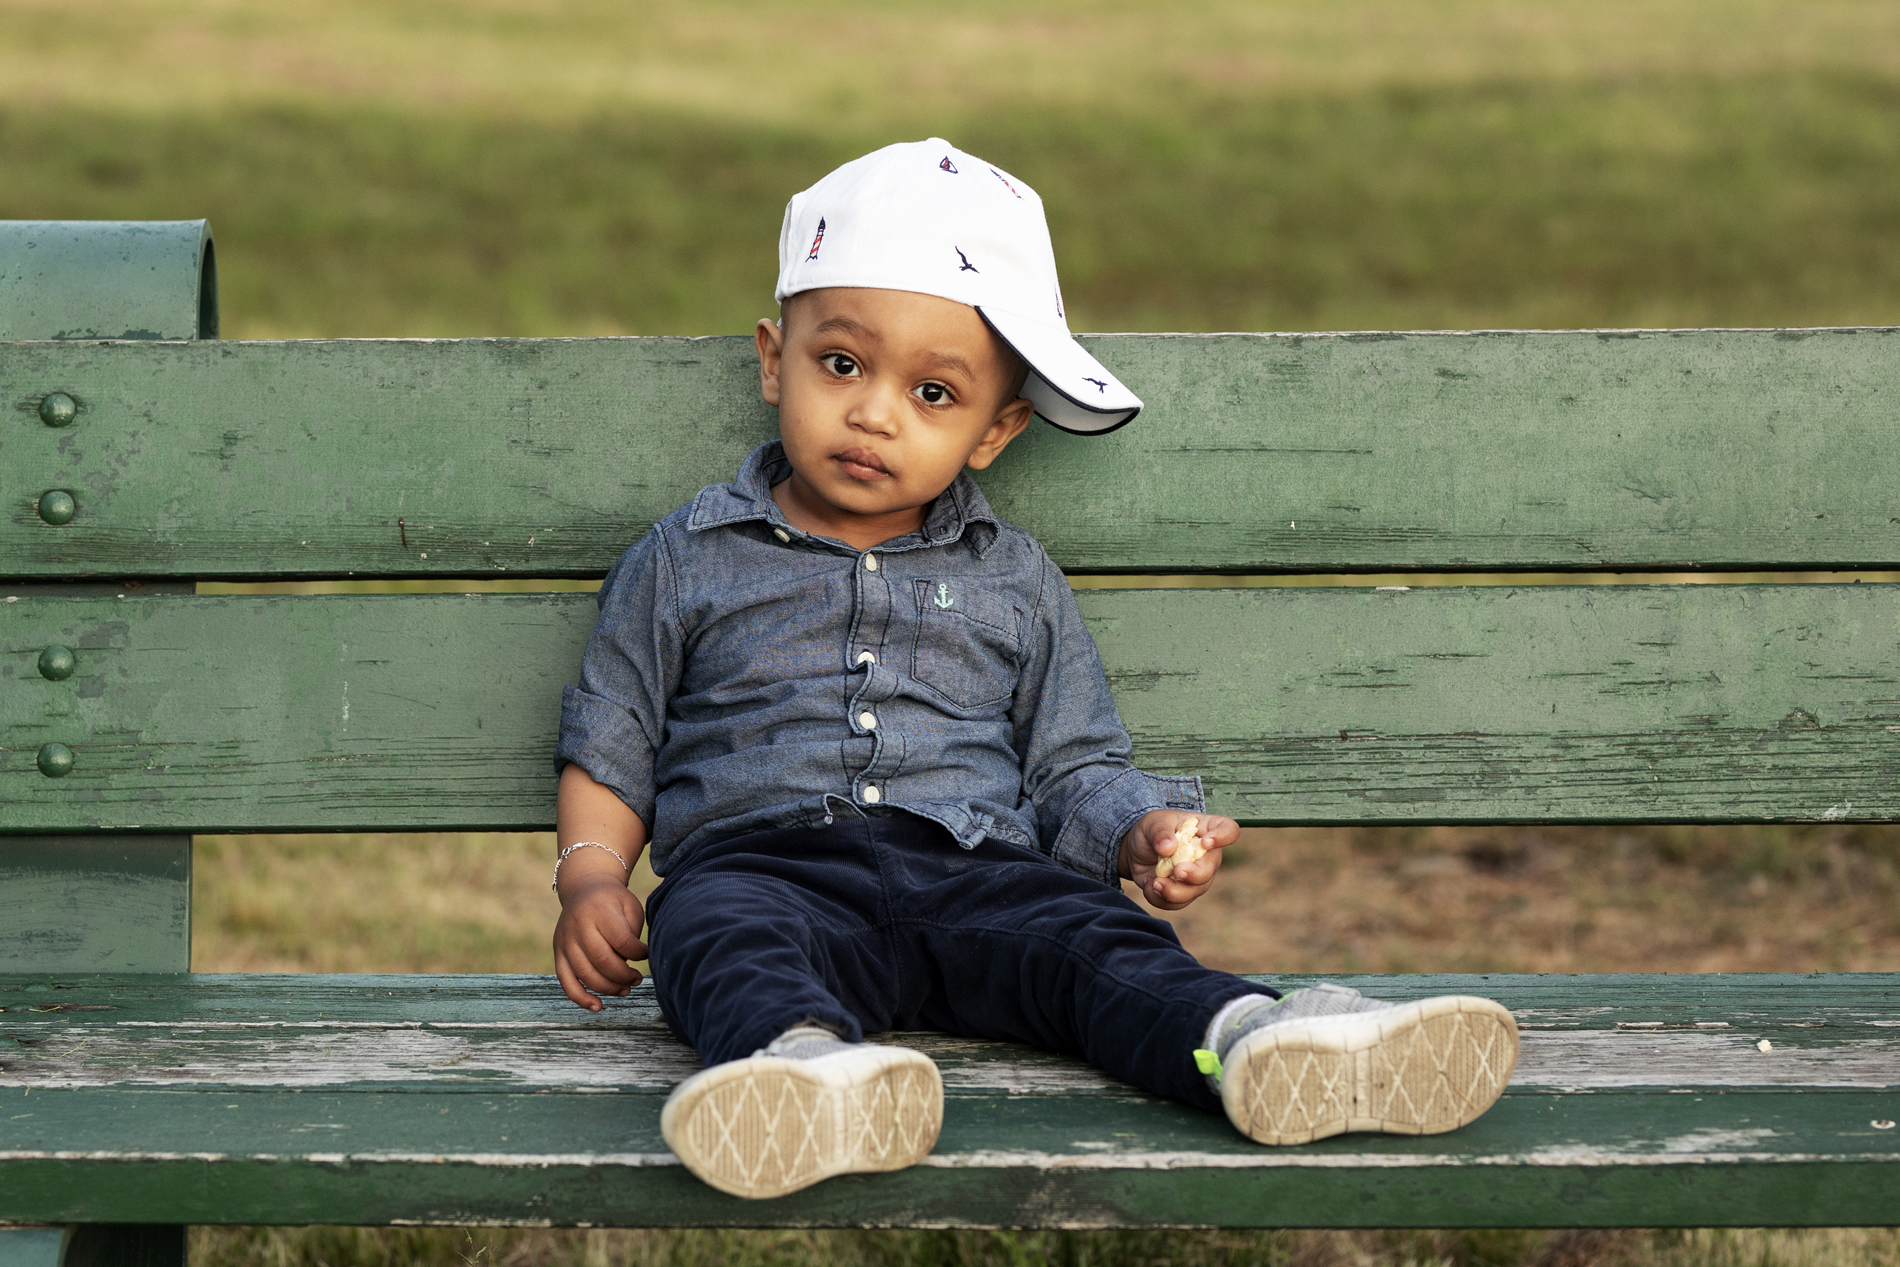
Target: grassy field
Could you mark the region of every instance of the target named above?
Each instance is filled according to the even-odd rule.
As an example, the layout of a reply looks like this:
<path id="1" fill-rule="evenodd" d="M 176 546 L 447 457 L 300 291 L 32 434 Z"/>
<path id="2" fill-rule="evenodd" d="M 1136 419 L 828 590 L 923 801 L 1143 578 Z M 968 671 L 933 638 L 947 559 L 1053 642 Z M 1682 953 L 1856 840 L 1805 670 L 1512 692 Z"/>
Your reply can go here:
<path id="1" fill-rule="evenodd" d="M 777 4 L 749 2 L 618 4 L 601 0 L 0 0 L 0 218 L 211 218 L 217 234 L 227 337 L 739 332 L 767 312 L 783 201 L 836 163 L 886 141 L 942 134 L 1027 178 L 1047 200 L 1073 324 L 1080 330 L 1330 329 L 1900 323 L 1900 7 L 1889 0 L 1272 0 Z M 1780 970 L 1900 968 L 1900 831 L 1821 828 L 1249 832 L 1212 896 L 1175 920 L 1188 944 L 1214 964 L 1244 970 Z M 699 1233 L 199 1228 L 199 1264 L 640 1264 L 644 1267 L 928 1267 L 1494 1264 L 1844 1267 L 1900 1261 L 1900 1235 L 1876 1231 L 1318 1234 Z M 513 836 L 202 838 L 197 852 L 194 961 L 200 969 L 542 971 L 547 963 L 549 838 Z"/>
<path id="2" fill-rule="evenodd" d="M 1232 849 L 1217 886 L 1191 909 L 1167 915 L 1191 950 L 1214 967 L 1241 972 L 1893 971 L 1900 968 L 1900 828 L 1817 825 L 1797 827 L 1249 829 Z M 193 965 L 204 971 L 551 972 L 548 939 L 558 910 L 546 884 L 554 850 L 551 833 L 485 835 L 200 837 L 194 863 Z M 642 863 L 633 885 L 643 895 L 657 882 Z"/>
<path id="3" fill-rule="evenodd" d="M 1076 328 L 1160 330 L 1890 323 L 1900 321 L 1900 22 L 1891 3 L 1518 3 L 847 5 L 816 15 L 789 5 L 616 6 L 533 0 L 271 6 L 225 0 L 116 4 L 98 0 L 0 0 L 0 217 L 210 217 L 218 233 L 229 336 L 735 333 L 769 310 L 776 228 L 786 198 L 838 162 L 881 142 L 938 132 L 1016 171 L 1045 194 Z"/>

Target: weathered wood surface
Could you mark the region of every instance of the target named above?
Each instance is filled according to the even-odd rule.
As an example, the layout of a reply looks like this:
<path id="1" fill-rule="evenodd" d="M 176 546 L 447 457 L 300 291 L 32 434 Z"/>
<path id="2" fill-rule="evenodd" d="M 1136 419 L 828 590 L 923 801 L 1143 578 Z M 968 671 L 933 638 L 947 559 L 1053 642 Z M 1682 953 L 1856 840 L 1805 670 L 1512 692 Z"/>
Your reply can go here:
<path id="1" fill-rule="evenodd" d="M 1394 999 L 1450 991 L 1490 994 L 1512 1007 L 1524 1028 L 1524 1061 L 1503 1101 L 1473 1127 L 1439 1138 L 1350 1136 L 1299 1149 L 1260 1149 L 1215 1117 L 1121 1087 L 1078 1065 L 1018 1047 L 931 1035 L 885 1036 L 928 1050 L 944 1069 L 949 1102 L 943 1139 L 925 1164 L 902 1174 L 834 1180 L 784 1203 L 739 1203 L 691 1181 L 661 1142 L 656 1123 L 665 1088 L 697 1063 L 664 1033 L 647 987 L 595 1018 L 570 1007 L 548 977 L 0 977 L 0 1219 L 826 1225 L 1559 1225 L 1890 1222 L 1900 1217 L 1900 1137 L 1885 1127 L 1900 1091 L 1900 974 L 1830 976 L 1345 978 L 1365 991 Z"/>
<path id="2" fill-rule="evenodd" d="M 1385 593 L 1365 589 L 1097 590 L 1078 595 L 1144 766 L 1205 777 L 1214 808 L 1246 822 L 1888 821 L 1900 817 L 1900 586 L 1450 587 Z M 573 680 L 595 607 L 589 594 L 521 595 L 20 598 L 0 605 L 0 831 L 542 828 L 550 825 L 560 685 Z M 75 650 L 74 674 L 49 682 L 33 666 L 53 642 Z M 76 765 L 63 779 L 42 775 L 35 756 L 47 742 L 70 746 Z"/>
<path id="3" fill-rule="evenodd" d="M 983 480 L 1000 513 L 1038 535 L 1062 567 L 1082 571 L 1892 567 L 1900 563 L 1900 509 L 1878 472 L 1900 466 L 1900 330 L 1450 333 L 1446 334 L 1100 336 L 1087 341 L 1149 404 L 1138 423 L 1106 437 L 1077 439 L 1038 426 Z M 773 433 L 747 338 L 0 345 L 0 461 L 11 511 L 0 522 L 0 576 L 600 575 L 632 540 L 704 484 L 728 479 L 747 448 Z M 79 512 L 60 528 L 39 522 L 35 502 L 49 488 L 71 492 Z M 37 401 L 58 390 L 80 402 L 76 422 L 55 430 L 38 421 Z"/>
<path id="4" fill-rule="evenodd" d="M 191 842 L 188 835 L 108 837 L 70 836 L 0 836 L 0 972 L 183 972 L 188 969 L 190 948 Z"/>
<path id="5" fill-rule="evenodd" d="M 215 255 L 208 221 L 0 221 L 0 340 L 182 340 L 219 336 Z"/>
<path id="6" fill-rule="evenodd" d="M 377 978 L 352 977 L 318 988 L 317 979 L 245 977 L 162 982 L 141 999 L 99 986 L 32 992 L 0 984 L 0 1040 L 0 1088 L 251 1087 L 664 1091 L 701 1067 L 694 1053 L 671 1037 L 648 990 L 596 1017 L 570 1006 L 548 977 L 503 979 L 492 1001 L 469 998 L 489 978 L 451 979 L 449 1000 L 438 999 L 444 978 L 397 978 L 381 988 L 383 1000 L 404 1000 L 407 1016 L 375 998 Z M 1704 992 L 1680 978 L 1662 978 L 1628 1003 L 1619 977 L 1566 980 L 1552 987 L 1537 978 L 1467 977 L 1446 988 L 1479 993 L 1501 986 L 1512 991 L 1524 1034 L 1513 1088 L 1576 1092 L 1614 1088 L 1685 1089 L 1797 1087 L 1900 1089 L 1900 976 L 1874 975 L 1830 980 L 1799 977 L 1800 997 L 1768 985 L 1753 999 L 1740 986 Z M 937 1060 L 948 1092 L 1023 1095 L 1127 1094 L 1127 1088 L 1093 1069 L 1019 1046 L 928 1033 L 885 1036 Z M 1374 987 L 1393 995 L 1393 982 L 1376 978 Z M 1408 980 L 1402 992 L 1414 997 L 1424 988 Z"/>

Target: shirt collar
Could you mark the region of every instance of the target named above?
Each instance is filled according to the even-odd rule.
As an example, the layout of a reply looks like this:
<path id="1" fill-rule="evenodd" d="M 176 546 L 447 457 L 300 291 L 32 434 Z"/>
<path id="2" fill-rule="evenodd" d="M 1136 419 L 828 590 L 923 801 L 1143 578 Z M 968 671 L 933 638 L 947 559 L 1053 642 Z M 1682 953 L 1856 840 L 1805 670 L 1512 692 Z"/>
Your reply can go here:
<path id="1" fill-rule="evenodd" d="M 686 527 L 692 532 L 759 519 L 799 536 L 808 536 L 788 523 L 771 495 L 771 487 L 789 477 L 792 471 L 779 439 L 761 444 L 746 457 L 732 483 L 707 486 L 695 497 Z M 930 506 L 920 530 L 895 539 L 877 548 L 887 551 L 947 545 L 967 535 L 979 557 L 991 547 L 1001 524 L 974 480 L 964 470 Z"/>

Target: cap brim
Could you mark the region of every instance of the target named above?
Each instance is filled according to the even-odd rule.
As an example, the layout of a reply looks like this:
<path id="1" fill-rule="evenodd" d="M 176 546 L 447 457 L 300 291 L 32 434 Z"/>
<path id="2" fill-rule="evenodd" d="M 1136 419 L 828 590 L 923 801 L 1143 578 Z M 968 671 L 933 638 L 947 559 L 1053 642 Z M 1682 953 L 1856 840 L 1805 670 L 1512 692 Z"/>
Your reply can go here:
<path id="1" fill-rule="evenodd" d="M 988 325 L 1031 369 L 1023 394 L 1034 403 L 1036 413 L 1056 428 L 1076 434 L 1104 434 L 1130 422 L 1142 409 L 1142 401 L 1084 349 L 1067 330 L 978 306 L 978 311 Z"/>

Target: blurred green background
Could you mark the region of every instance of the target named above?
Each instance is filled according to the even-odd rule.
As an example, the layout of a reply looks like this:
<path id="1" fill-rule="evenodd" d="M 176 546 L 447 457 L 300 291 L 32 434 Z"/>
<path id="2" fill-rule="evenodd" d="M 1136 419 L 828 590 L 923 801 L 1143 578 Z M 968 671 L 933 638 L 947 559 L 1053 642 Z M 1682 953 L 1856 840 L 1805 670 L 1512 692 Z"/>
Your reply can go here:
<path id="1" fill-rule="evenodd" d="M 556 0 L 0 0 L 0 218 L 211 218 L 217 235 L 226 338 L 739 333 L 770 312 L 777 225 L 786 199 L 838 163 L 889 141 L 939 134 L 1013 171 L 1046 199 L 1072 323 L 1078 330 L 1274 330 L 1900 323 L 1900 3 L 1890 0 L 1305 0 L 784 3 Z M 1256 833 L 1180 931 L 1196 952 L 1244 968 L 1737 970 L 1894 967 L 1900 939 L 1900 832 L 1819 827 L 1611 831 Z M 717 1233 L 197 1229 L 199 1264 L 589 1263 L 1015 1267 L 1053 1259 L 1072 1264 L 1868 1264 L 1900 1261 L 1894 1230 L 1783 1233 Z M 546 971 L 547 836 L 201 838 L 197 858 L 193 960 L 203 969 Z M 1285 887 L 1333 894 L 1350 917 L 1331 939 L 1261 914 Z"/>
<path id="2" fill-rule="evenodd" d="M 609 3 L 604 0 L 323 0 L 293 5 L 231 0 L 0 0 L 0 218 L 211 218 L 219 238 L 227 337 L 736 333 L 770 310 L 776 231 L 785 199 L 838 163 L 886 141 L 939 134 L 1012 170 L 1045 195 L 1075 328 L 1081 330 L 1320 329 L 1900 323 L 1900 7 L 1891 0 L 1418 0 L 986 3 Z"/>

